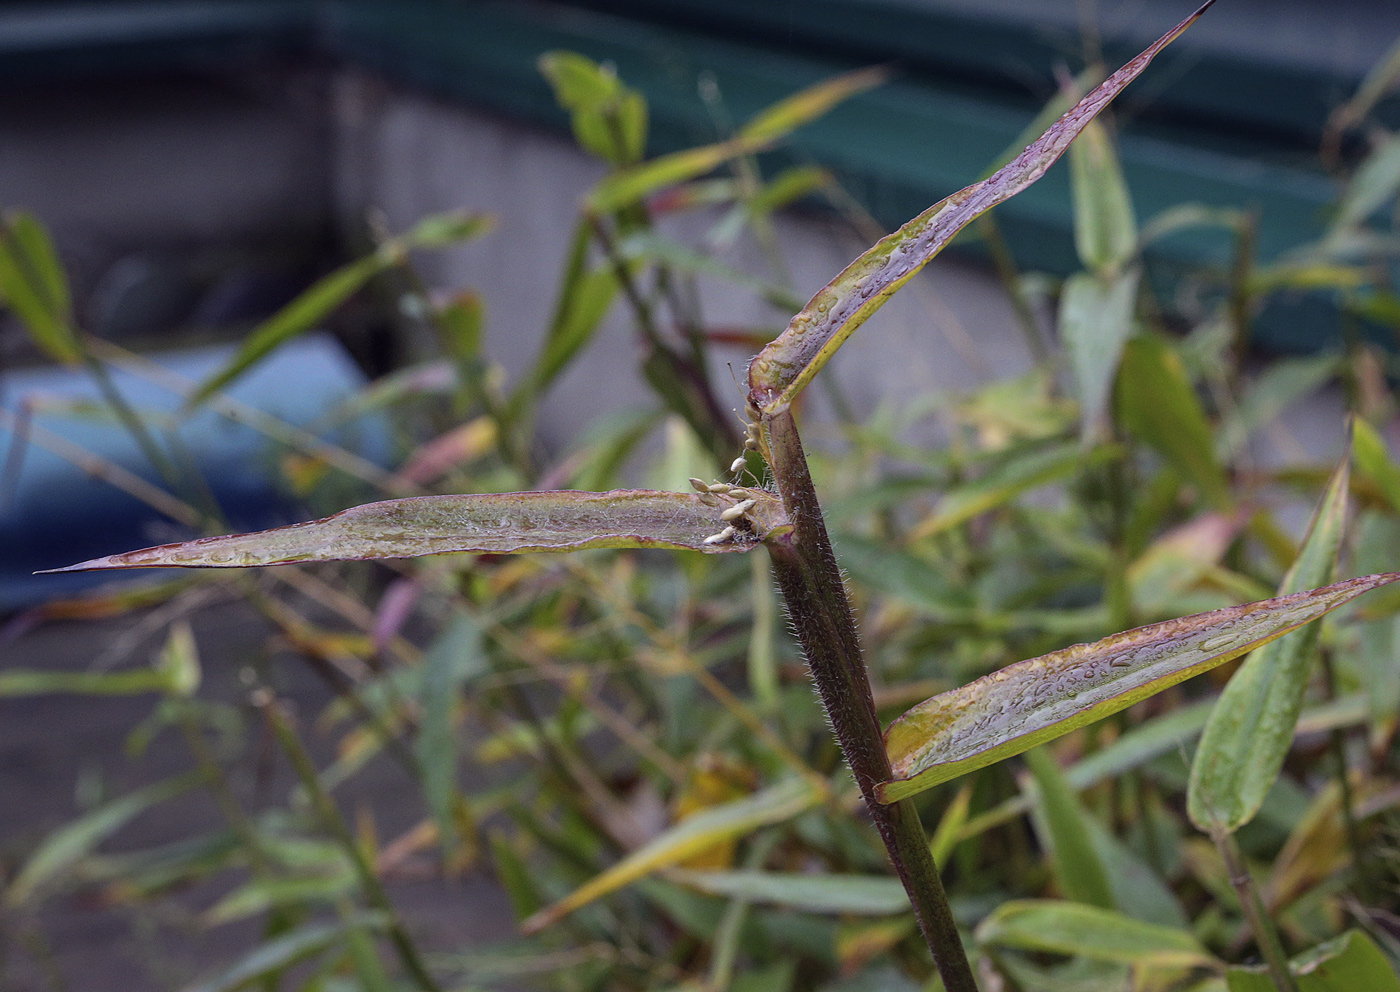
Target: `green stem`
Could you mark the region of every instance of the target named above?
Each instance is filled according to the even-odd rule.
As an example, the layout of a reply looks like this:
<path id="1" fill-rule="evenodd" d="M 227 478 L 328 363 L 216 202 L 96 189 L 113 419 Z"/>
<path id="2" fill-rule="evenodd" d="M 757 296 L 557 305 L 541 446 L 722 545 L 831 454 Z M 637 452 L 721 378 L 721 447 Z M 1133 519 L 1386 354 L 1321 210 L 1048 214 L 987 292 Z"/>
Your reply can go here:
<path id="1" fill-rule="evenodd" d="M 1230 882 L 1236 890 L 1258 947 L 1265 960 L 1269 973 L 1279 992 L 1299 992 L 1288 964 L 1287 956 L 1278 933 L 1262 902 L 1238 844 L 1233 834 L 1221 831 L 1213 838 L 1226 864 Z"/>
<path id="2" fill-rule="evenodd" d="M 1369 898 L 1373 873 L 1369 862 L 1368 851 L 1361 834 L 1355 811 L 1355 799 L 1349 779 L 1345 735 L 1341 728 L 1333 728 L 1330 733 L 1330 746 L 1336 767 L 1341 813 L 1345 831 L 1351 851 L 1357 892 L 1364 902 Z M 1325 697 L 1330 702 L 1337 698 L 1337 678 L 1330 652 L 1324 650 L 1320 654 L 1324 676 Z"/>
<path id="3" fill-rule="evenodd" d="M 270 692 L 261 689 L 255 701 L 264 713 L 277 739 L 306 791 L 316 813 L 349 856 L 363 891 L 371 904 L 388 918 L 389 937 L 406 969 L 423 992 L 440 992 L 440 987 L 430 974 L 375 872 L 339 810 L 321 785 L 315 766 L 280 706 Z"/>
<path id="4" fill-rule="evenodd" d="M 875 787 L 893 777 L 872 697 L 853 616 L 791 413 L 786 411 L 766 420 L 770 463 L 794 529 L 768 542 L 775 572 L 825 708 L 872 817 L 913 906 L 947 992 L 976 992 L 977 988 L 916 808 L 908 799 L 884 806 L 875 799 Z"/>

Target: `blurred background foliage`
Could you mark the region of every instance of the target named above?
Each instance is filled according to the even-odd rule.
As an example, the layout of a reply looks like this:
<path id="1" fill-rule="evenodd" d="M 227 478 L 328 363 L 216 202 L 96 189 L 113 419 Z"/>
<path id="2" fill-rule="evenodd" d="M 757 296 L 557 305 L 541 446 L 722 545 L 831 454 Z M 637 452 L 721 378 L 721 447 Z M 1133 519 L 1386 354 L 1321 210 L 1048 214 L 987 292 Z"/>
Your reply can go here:
<path id="1" fill-rule="evenodd" d="M 931 963 L 786 634 L 765 557 L 604 551 L 562 556 L 467 556 L 165 577 L 40 607 L 26 622 L 82 614 L 157 617 L 165 645 L 149 664 L 112 671 L 0 669 L 0 694 L 140 695 L 153 705 L 127 741 L 133 756 L 166 733 L 183 741 L 191 769 L 132 792 L 106 796 L 2 868 L 6 932 L 43 944 L 32 918 L 45 902 L 80 890 L 155 916 L 176 893 L 197 892 L 205 928 L 255 922 L 256 940 L 190 987 L 220 989 L 898 989 L 938 988 Z M 1297 555 L 1301 526 L 1334 469 L 1285 446 L 1285 458 L 1261 458 L 1283 410 L 1333 385 L 1353 418 L 1350 528 L 1341 575 L 1388 570 L 1400 559 L 1400 471 L 1386 443 L 1395 430 L 1396 232 L 1400 142 L 1371 112 L 1400 76 L 1394 57 L 1333 115 L 1331 135 L 1363 150 L 1334 162 L 1342 189 L 1323 236 L 1262 264 L 1255 254 L 1256 215 L 1186 202 L 1140 217 L 1118 161 L 1111 119 L 1090 129 L 1070 151 L 1077 270 L 1065 277 L 1020 271 L 989 216 L 974 233 L 995 257 L 1036 363 L 1029 372 L 970 391 L 891 397 L 865 418 L 843 404 L 838 368 L 826 371 L 829 418 L 811 424 L 813 468 L 858 609 L 882 718 L 1011 662 L 1141 624 L 1273 596 Z M 404 232 L 377 231 L 372 251 L 327 276 L 252 332 L 223 369 L 176 387 L 186 400 L 171 418 L 154 417 L 104 388 L 105 404 L 73 412 L 120 423 L 147 455 L 159 483 L 89 467 L 196 533 L 224 530 L 223 513 L 172 440 L 172 425 L 208 406 L 267 435 L 285 486 L 313 514 L 392 495 L 646 485 L 675 491 L 724 471 L 743 439 L 711 352 L 717 343 L 759 346 L 799 307 L 772 226 L 774 213 L 798 202 L 833 211 L 870 239 L 874 223 L 826 170 L 800 164 L 767 169 L 757 153 L 883 77 L 878 71 L 839 76 L 761 111 L 714 144 L 647 159 L 648 103 L 608 66 L 558 51 L 539 63 L 581 146 L 610 169 L 584 205 L 553 289 L 553 317 L 533 366 L 511 380 L 484 349 L 492 287 L 430 293 L 414 270 L 424 251 L 491 235 L 487 216 L 429 216 Z M 1212 844 L 1186 814 L 1192 751 L 1231 669 L 1198 679 L 1021 760 L 990 766 L 918 799 L 984 989 L 1069 990 L 1270 989 L 1271 979 L 1242 967 L 1260 955 L 1240 892 L 1254 892 L 1299 964 L 1298 989 L 1400 988 L 1400 780 L 1395 739 L 1400 708 L 1400 595 L 1382 590 L 1329 618 L 1295 678 L 1301 710 L 1282 732 L 1286 760 L 1231 849 Z M 307 431 L 241 409 L 224 390 L 353 298 L 375 300 L 404 331 L 434 342 L 438 354 L 389 373 Z M 0 242 L 0 294 L 46 356 L 96 376 L 164 374 L 134 353 L 84 332 L 41 218 L 8 213 Z M 631 317 L 653 403 L 590 426 L 572 450 L 549 457 L 537 441 L 539 403 L 615 309 Z M 286 673 L 250 657 L 236 701 L 204 698 L 194 616 L 213 590 L 246 600 L 332 691 L 328 706 L 299 714 L 279 698 Z M 491 946 L 424 946 L 393 906 L 384 880 L 424 869 L 450 877 L 485 872 L 503 888 L 529 936 Z M 1335 351 L 1263 360 L 1249 342 L 1255 314 L 1300 292 L 1328 294 L 1350 321 Z M 223 824 L 154 849 L 108 853 L 107 842 L 135 818 L 197 790 L 214 800 Z M 378 760 L 414 784 L 415 826 L 381 838 L 373 808 L 350 818 L 336 796 Z M 1160 239 L 1197 227 L 1222 232 L 1232 247 L 1227 265 L 1189 269 L 1170 282 L 1144 276 L 1144 251 Z M 772 328 L 713 327 L 698 305 L 700 275 L 758 291 L 773 304 Z M 323 439 L 324 430 L 369 411 L 388 417 L 398 451 L 387 470 Z M 703 239 L 683 244 L 658 230 L 658 217 L 693 211 L 708 222 Z M 750 237 L 767 253 L 763 272 L 727 269 L 720 250 Z M 931 423 L 946 443 L 931 449 L 909 439 Z"/>

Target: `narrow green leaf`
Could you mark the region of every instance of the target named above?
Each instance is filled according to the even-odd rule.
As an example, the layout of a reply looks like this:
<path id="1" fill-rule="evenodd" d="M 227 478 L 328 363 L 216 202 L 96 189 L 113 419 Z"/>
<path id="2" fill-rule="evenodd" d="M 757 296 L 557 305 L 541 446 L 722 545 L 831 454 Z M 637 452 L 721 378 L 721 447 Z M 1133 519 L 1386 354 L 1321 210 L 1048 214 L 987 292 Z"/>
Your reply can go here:
<path id="1" fill-rule="evenodd" d="M 670 873 L 671 878 L 689 887 L 708 894 L 789 908 L 811 913 L 885 916 L 910 911 L 910 903 L 901 882 L 894 877 L 835 874 L 788 873 L 756 871 L 677 871 Z"/>
<path id="2" fill-rule="evenodd" d="M 1357 226 L 1398 195 L 1400 191 L 1400 136 L 1392 135 L 1377 145 L 1363 161 L 1348 185 L 1339 207 L 1335 226 L 1343 228 Z"/>
<path id="3" fill-rule="evenodd" d="M 511 846 L 509 840 L 499 832 L 493 832 L 490 838 L 492 857 L 492 866 L 498 882 L 505 890 L 517 918 L 522 920 L 539 911 L 544 901 L 540 894 L 535 877 L 530 868 Z"/>
<path id="4" fill-rule="evenodd" d="M 449 211 L 442 213 L 429 215 L 419 220 L 406 232 L 385 242 L 375 253 L 400 262 L 409 250 L 444 248 L 470 241 L 489 233 L 495 225 L 495 218 L 486 214 Z"/>
<path id="5" fill-rule="evenodd" d="M 1215 458 L 1211 429 L 1179 356 L 1169 342 L 1156 335 L 1142 335 L 1128 340 L 1123 352 L 1117 383 L 1117 407 L 1121 422 L 1131 433 L 1156 450 L 1187 479 L 1196 484 L 1210 504 L 1218 509 L 1229 509 L 1232 502 L 1224 471 Z"/>
<path id="6" fill-rule="evenodd" d="M 79 672 L 24 669 L 10 669 L 0 672 L 0 698 L 60 693 L 82 695 L 128 695 L 167 691 L 170 686 L 170 678 L 156 669 L 143 668 L 112 672 Z"/>
<path id="7" fill-rule="evenodd" d="M 1400 981 L 1384 954 L 1366 934 L 1357 930 L 1351 930 L 1339 937 L 1319 945 L 1290 961 L 1290 968 L 1301 992 L 1400 992 Z M 1226 974 L 1229 992 L 1276 992 L 1275 985 L 1264 967 L 1230 967 Z"/>
<path id="8" fill-rule="evenodd" d="M 1085 126 L 1170 42 L 1182 33 L 1209 6 L 1209 2 L 1092 91 L 1021 154 L 995 174 L 940 201 L 868 250 L 818 293 L 790 323 L 787 329 L 755 358 L 749 369 L 749 403 L 767 417 L 782 411 L 830 359 L 843 342 L 973 219 L 1023 190 L 1043 176 Z"/>
<path id="9" fill-rule="evenodd" d="M 1145 619 L 1179 615 L 1187 610 L 1173 608 L 1175 604 L 1215 568 L 1245 523 L 1240 516 L 1210 512 L 1184 523 L 1161 536 L 1130 564 L 1126 572 L 1126 579 L 1136 614 Z M 1228 601 L 1209 604 L 1216 606 L 1226 605 Z"/>
<path id="10" fill-rule="evenodd" d="M 1352 452 L 1359 472 L 1376 483 L 1393 510 L 1400 514 L 1400 470 L 1390 458 L 1385 441 L 1372 425 L 1363 420 L 1357 419 L 1352 422 Z"/>
<path id="11" fill-rule="evenodd" d="M 753 613 L 747 661 L 748 678 L 750 689 L 760 712 L 768 714 L 777 710 L 780 701 L 781 681 L 776 650 L 779 612 L 770 563 L 765 556 L 754 556 L 750 559 Z"/>
<path id="12" fill-rule="evenodd" d="M 464 682 L 485 672 L 487 668 L 480 627 L 467 612 L 458 611 L 424 657 L 420 702 L 421 717 L 415 746 L 422 777 L 422 786 L 427 803 L 437 823 L 443 848 L 447 851 L 454 849 L 457 832 L 454 811 L 459 795 L 456 778 L 458 747 L 453 720 L 456 700 Z"/>
<path id="13" fill-rule="evenodd" d="M 1400 38 L 1397 38 L 1384 56 L 1372 64 L 1354 95 L 1344 104 L 1334 110 L 1328 122 L 1328 130 L 1343 131 L 1356 125 L 1372 112 L 1377 104 L 1395 89 L 1400 80 Z"/>
<path id="14" fill-rule="evenodd" d="M 781 172 L 761 188 L 747 205 L 749 216 L 760 216 L 769 214 L 831 185 L 834 180 L 832 175 L 828 170 L 815 166 L 806 165 L 790 167 Z"/>
<path id="15" fill-rule="evenodd" d="M 191 697 L 198 688 L 202 677 L 197 645 L 189 622 L 182 619 L 172 624 L 165 644 L 157 659 L 156 670 L 165 678 L 167 691 L 176 696 Z"/>
<path id="16" fill-rule="evenodd" d="M 779 497 L 757 489 L 735 491 L 710 507 L 694 494 L 632 490 L 592 493 L 570 491 L 426 496 L 365 504 L 322 519 L 248 534 L 206 538 L 119 554 L 47 571 L 54 572 L 153 567 L 247 567 L 314 561 L 409 557 L 456 552 L 491 553 L 579 550 L 589 548 L 674 548 L 717 553 L 752 550 L 761 540 L 754 531 L 736 531 L 724 541 L 705 543 L 729 525 L 720 515 L 743 498 L 756 503 L 748 512 L 758 533 L 771 534 L 788 526 Z"/>
<path id="17" fill-rule="evenodd" d="M 689 274 L 715 276 L 729 283 L 751 289 L 775 307 L 795 309 L 801 306 L 801 301 L 785 288 L 765 280 L 755 275 L 727 265 L 707 255 L 651 231 L 639 231 L 629 236 L 619 246 L 626 255 L 632 258 L 643 258 L 664 264 L 673 269 Z"/>
<path id="18" fill-rule="evenodd" d="M 325 276 L 250 333 L 233 359 L 221 369 L 203 382 L 187 401 L 187 407 L 193 409 L 221 390 L 278 347 L 315 327 L 377 274 L 393 264 L 392 260 L 376 254 L 352 262 Z"/>
<path id="19" fill-rule="evenodd" d="M 1070 900 L 1106 909 L 1115 909 L 1114 898 L 1104 866 L 1090 840 L 1085 814 L 1054 758 L 1045 749 L 1034 749 L 1025 753 L 1025 760 L 1035 779 L 1038 795 L 1039 815 L 1036 819 L 1037 832 L 1041 834 L 1042 846 L 1048 849 L 1060 891 Z"/>
<path id="20" fill-rule="evenodd" d="M 918 524 L 910 533 L 910 540 L 919 540 L 955 527 L 981 514 L 1005 505 L 1023 494 L 1070 477 L 1086 468 L 1122 456 L 1121 448 L 1102 447 L 1086 453 L 1076 443 L 1043 447 L 1037 446 L 1023 454 L 1013 455 L 978 479 L 951 490 L 940 499 L 930 516 Z"/>
<path id="21" fill-rule="evenodd" d="M 131 820 L 152 807 L 187 791 L 203 781 L 202 773 L 192 773 L 147 786 L 111 800 L 51 833 L 30 857 L 5 893 L 5 903 L 11 907 L 18 906 L 33 896 L 40 887 L 67 870 Z"/>
<path id="22" fill-rule="evenodd" d="M 540 56 L 537 63 L 541 72 L 551 84 L 560 105 L 570 112 L 572 129 L 581 147 L 616 166 L 630 165 L 640 160 L 643 154 L 647 129 L 647 105 L 641 94 L 621 83 L 612 69 L 575 52 L 555 51 Z"/>
<path id="23" fill-rule="evenodd" d="M 1061 339 L 1073 371 L 1081 411 L 1082 433 L 1086 442 L 1102 434 L 1109 399 L 1125 344 L 1131 335 L 1141 269 L 1135 266 L 1108 278 L 1086 273 L 1076 273 L 1066 280 L 1060 299 L 1058 320 Z"/>
<path id="24" fill-rule="evenodd" d="M 355 889 L 356 879 L 347 862 L 343 871 L 338 874 L 318 877 L 267 879 L 254 879 L 233 890 L 208 909 L 202 916 L 203 922 L 211 927 L 262 913 L 273 907 L 314 902 L 327 903 Z"/>
<path id="25" fill-rule="evenodd" d="M 888 79 L 889 71 L 883 67 L 876 66 L 845 73 L 823 81 L 781 100 L 755 115 L 738 132 L 741 139 L 751 142 L 769 142 L 785 136 L 800 127 L 824 115 L 838 104 L 859 93 L 875 88 Z"/>
<path id="26" fill-rule="evenodd" d="M 1113 898 L 1113 907 L 1123 914 L 1145 922 L 1182 930 L 1190 930 L 1190 920 L 1168 884 L 1126 844 L 1116 836 L 1099 820 L 1090 814 L 1083 817 L 1090 843 L 1104 869 Z"/>
<path id="27" fill-rule="evenodd" d="M 1167 968 L 1216 965 L 1216 960 L 1189 932 L 1136 920 L 1113 911 L 1078 903 L 1041 900 L 1018 900 L 1002 904 L 977 927 L 976 938 L 982 944 L 1032 951 L 1040 951 L 1080 956 L 1095 960 L 1120 962 L 1141 967 Z"/>
<path id="28" fill-rule="evenodd" d="M 1241 450 L 1250 436 L 1273 421 L 1290 406 L 1319 389 L 1336 375 L 1341 365 L 1340 356 L 1332 353 L 1273 361 L 1249 387 L 1240 400 L 1239 406 L 1226 417 L 1217 438 L 1217 456 L 1223 460 L 1229 460 Z"/>
<path id="29" fill-rule="evenodd" d="M 1322 616 L 1363 593 L 1400 579 L 1400 574 L 1389 573 L 1348 580 L 1316 590 L 1155 624 L 1112 636 L 1093 644 L 1082 644 L 1013 665 L 920 704 L 892 723 L 885 738 L 896 777 L 877 789 L 882 802 L 892 802 L 1043 743 L 1123 709 L 1163 689 L 1224 663 Z"/>
<path id="30" fill-rule="evenodd" d="M 880 84 L 888 76 L 885 69 L 869 67 L 822 81 L 787 98 L 760 112 L 730 140 L 665 155 L 605 178 L 587 197 L 587 207 L 593 214 L 607 214 L 627 206 L 660 189 L 696 178 L 731 160 L 760 151 L 799 127 L 824 114 L 841 101 Z"/>
<path id="31" fill-rule="evenodd" d="M 258 945 L 218 975 L 185 988 L 182 992 L 232 992 L 334 946 L 346 938 L 350 931 L 357 929 L 383 930 L 389 923 L 384 913 L 366 911 L 343 918 L 340 922 L 306 924 Z"/>
<path id="32" fill-rule="evenodd" d="M 1130 197 L 1112 141 L 1102 122 L 1095 120 L 1090 122 L 1069 149 L 1075 242 L 1081 263 L 1092 272 L 1106 275 L 1116 272 L 1133 254 L 1137 241 L 1137 226 Z"/>
<path id="33" fill-rule="evenodd" d="M 610 267 L 590 271 L 584 274 L 570 287 L 571 291 L 560 303 L 558 321 L 547 338 L 534 373 L 534 388 L 537 393 L 547 387 L 591 340 L 615 301 L 620 288 L 617 273 Z"/>
<path id="34" fill-rule="evenodd" d="M 1387 612 L 1357 624 L 1360 637 L 1356 664 L 1366 703 L 1366 711 L 1374 730 L 1382 731 L 1400 716 L 1400 666 L 1394 662 L 1400 655 L 1400 612 Z M 1393 562 L 1400 558 L 1400 518 L 1376 511 L 1366 511 L 1359 520 L 1354 566 L 1360 571 L 1373 562 Z"/>
<path id="35" fill-rule="evenodd" d="M 731 839 L 743 836 L 761 827 L 783 822 L 798 815 L 822 801 L 823 795 L 804 779 L 790 779 L 742 799 L 712 807 L 686 818 L 561 900 L 529 917 L 521 926 L 526 933 L 533 933 L 551 925 L 574 910 L 658 870 L 669 867 Z"/>
<path id="36" fill-rule="evenodd" d="M 1234 831 L 1254 817 L 1282 767 L 1292 743 L 1315 653 L 1319 628 L 1312 626 L 1274 641 L 1254 652 L 1231 678 L 1210 716 L 1193 760 L 1188 795 L 1188 815 L 1198 828 L 1209 833 Z M 1321 585 L 1333 578 L 1345 528 L 1349 481 L 1349 459 L 1344 459 L 1334 474 L 1312 520 L 1306 541 L 1280 585 L 1279 594 L 1285 596 Z"/>
<path id="37" fill-rule="evenodd" d="M 1103 748 L 1093 752 L 1065 770 L 1065 779 L 1074 790 L 1082 791 L 1142 766 L 1157 757 L 1177 750 L 1201 732 L 1213 701 L 1207 701 L 1171 710 L 1133 728 Z M 972 818 L 960 832 L 958 840 L 966 839 L 1017 817 L 1034 807 L 1031 799 L 1023 794 L 1006 800 L 994 808 Z"/>
<path id="38" fill-rule="evenodd" d="M 71 297 L 66 277 L 47 230 L 37 218 L 25 211 L 0 217 L 0 298 L 25 324 L 35 345 L 53 360 L 65 363 L 76 363 L 82 357 L 71 317 Z"/>
<path id="39" fill-rule="evenodd" d="M 449 213 L 424 218 L 406 233 L 385 242 L 372 254 L 347 264 L 322 278 L 251 332 L 235 355 L 225 366 L 202 383 L 186 402 L 186 409 L 194 409 L 242 375 L 268 354 L 283 344 L 315 328 L 378 273 L 402 263 L 411 249 L 442 247 L 479 236 L 490 229 L 492 222 L 487 216 Z"/>

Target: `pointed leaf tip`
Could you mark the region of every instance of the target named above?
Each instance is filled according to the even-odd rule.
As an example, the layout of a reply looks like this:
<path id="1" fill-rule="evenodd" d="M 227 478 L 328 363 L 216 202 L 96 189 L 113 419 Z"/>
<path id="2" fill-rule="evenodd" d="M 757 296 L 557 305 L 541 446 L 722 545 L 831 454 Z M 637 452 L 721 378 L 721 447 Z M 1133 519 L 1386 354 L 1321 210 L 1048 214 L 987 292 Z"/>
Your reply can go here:
<path id="1" fill-rule="evenodd" d="M 868 250 L 815 295 L 781 335 L 762 350 L 749 367 L 749 403 L 769 417 L 784 410 L 834 354 L 841 344 L 971 221 L 1036 182 L 1065 151 L 1075 137 L 1170 43 L 1189 27 L 1210 5 L 1209 1 L 1100 84 L 1010 162 L 987 179 L 967 187 L 938 202 Z"/>
<path id="2" fill-rule="evenodd" d="M 881 802 L 894 802 L 973 770 L 1016 755 L 1125 708 L 1153 694 L 1242 655 L 1328 613 L 1364 593 L 1400 579 L 1400 573 L 1386 573 L 1351 579 L 1318 589 L 1137 628 L 1091 644 L 1082 644 L 1012 665 L 914 707 L 892 724 L 884 736 L 895 777 L 876 789 Z"/>
<path id="3" fill-rule="evenodd" d="M 780 532 L 789 526 L 778 496 L 760 489 L 736 489 L 710 506 L 695 494 L 634 490 L 593 493 L 569 491 L 427 496 L 365 504 L 322 519 L 254 533 L 205 538 L 109 556 L 49 570 L 44 573 L 155 567 L 249 567 L 316 561 L 396 558 L 457 552 L 502 553 L 582 550 L 589 548 L 671 548 L 716 553 L 751 550 L 761 537 Z M 751 522 L 747 529 L 721 518 L 726 509 L 750 498 L 755 502 L 743 515 Z"/>

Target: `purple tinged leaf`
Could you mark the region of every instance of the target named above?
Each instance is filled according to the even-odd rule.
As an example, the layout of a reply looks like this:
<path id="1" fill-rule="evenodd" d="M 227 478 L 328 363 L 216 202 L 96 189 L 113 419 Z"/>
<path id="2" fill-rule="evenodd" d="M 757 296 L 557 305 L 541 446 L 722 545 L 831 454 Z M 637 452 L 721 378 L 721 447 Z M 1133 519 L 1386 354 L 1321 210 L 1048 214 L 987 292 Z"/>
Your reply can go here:
<path id="1" fill-rule="evenodd" d="M 960 688 L 936 696 L 905 713 L 890 726 L 884 737 L 895 777 L 877 789 L 881 802 L 892 802 L 1029 749 L 1126 708 L 1162 690 L 1240 656 L 1334 610 L 1363 593 L 1400 579 L 1400 573 L 1386 573 L 1356 578 L 1314 590 L 1154 624 L 1010 665 Z"/>
<path id="2" fill-rule="evenodd" d="M 495 553 L 580 550 L 590 548 L 672 548 L 717 553 L 751 550 L 761 538 L 789 527 L 778 496 L 758 489 L 736 490 L 708 505 L 695 494 L 633 490 L 592 493 L 570 491 L 426 496 L 365 504 L 322 519 L 254 533 L 206 538 L 109 556 L 49 571 L 55 572 L 154 567 L 247 567 L 315 561 L 396 558 L 456 552 Z M 712 538 L 732 525 L 721 519 L 721 512 L 746 498 L 756 501 L 747 514 L 752 526 L 734 528 L 725 541 Z"/>
<path id="3" fill-rule="evenodd" d="M 995 174 L 940 201 L 868 250 L 814 296 L 783 333 L 755 358 L 749 369 L 749 400 L 753 407 L 770 416 L 784 410 L 857 327 L 865 321 L 972 220 L 1038 181 L 1096 115 L 1170 43 L 1197 19 L 1215 0 L 1211 0 L 1097 87 L 1019 155 Z"/>

